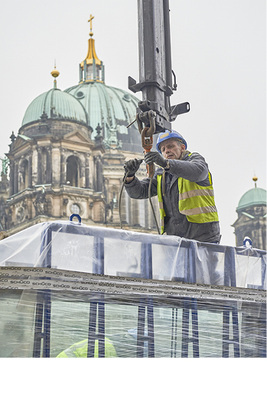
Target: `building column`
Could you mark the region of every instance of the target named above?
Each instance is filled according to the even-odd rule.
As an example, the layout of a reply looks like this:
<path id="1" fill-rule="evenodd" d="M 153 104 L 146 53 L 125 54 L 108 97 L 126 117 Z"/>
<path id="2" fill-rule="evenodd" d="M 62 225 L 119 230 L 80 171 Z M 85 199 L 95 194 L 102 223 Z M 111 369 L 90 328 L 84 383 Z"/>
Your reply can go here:
<path id="1" fill-rule="evenodd" d="M 15 173 L 14 168 L 14 161 L 12 161 L 14 160 L 10 161 L 10 176 L 9 180 L 10 178 L 9 187 L 9 196 L 12 196 L 14 193 L 14 171 Z"/>
<path id="2" fill-rule="evenodd" d="M 53 183 L 52 182 L 52 160 L 51 147 L 48 147 L 47 150 L 47 164 L 46 168 L 47 168 L 46 178 L 46 182 L 49 184 Z"/>
<path id="3" fill-rule="evenodd" d="M 42 163 L 42 150 L 39 146 L 37 149 L 37 158 L 38 156 L 37 163 L 37 184 L 41 184 L 44 183 L 42 179 L 43 166 Z"/>
<path id="4" fill-rule="evenodd" d="M 88 188 L 90 187 L 90 175 L 89 160 L 89 156 L 88 152 L 85 156 L 85 187 Z"/>
<path id="5" fill-rule="evenodd" d="M 38 156 L 37 147 L 34 147 L 32 153 L 32 186 L 33 186 L 37 185 L 38 167 Z"/>
<path id="6" fill-rule="evenodd" d="M 79 157 L 80 163 L 80 179 L 79 186 L 83 188 L 86 187 L 86 156 L 82 157 L 83 156 Z"/>
<path id="7" fill-rule="evenodd" d="M 94 187 L 95 191 L 100 192 L 103 190 L 103 170 L 102 166 L 101 157 L 100 156 L 96 156 L 94 157 L 95 171 L 95 183 Z"/>
<path id="8" fill-rule="evenodd" d="M 52 181 L 54 186 L 56 186 L 60 185 L 61 177 L 61 169 L 60 167 L 61 163 L 61 159 L 60 148 L 58 147 L 53 147 L 52 150 Z"/>
<path id="9" fill-rule="evenodd" d="M 13 195 L 14 194 L 18 193 L 18 173 L 19 171 L 18 166 L 18 162 L 14 162 L 14 191 Z"/>
<path id="10" fill-rule="evenodd" d="M 32 186 L 32 156 L 30 155 L 28 159 L 28 187 L 31 188 Z"/>
<path id="11" fill-rule="evenodd" d="M 61 179 L 60 177 L 61 184 L 66 185 L 67 177 L 67 165 L 66 161 L 67 157 L 64 151 L 65 150 L 62 150 L 61 155 L 60 167 L 61 175 Z"/>

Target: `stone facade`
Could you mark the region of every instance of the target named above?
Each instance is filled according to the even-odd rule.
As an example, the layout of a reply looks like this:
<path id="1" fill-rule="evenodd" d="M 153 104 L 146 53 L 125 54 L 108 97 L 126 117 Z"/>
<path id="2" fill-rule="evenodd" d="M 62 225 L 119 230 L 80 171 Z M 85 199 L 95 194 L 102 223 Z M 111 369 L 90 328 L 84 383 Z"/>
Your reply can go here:
<path id="1" fill-rule="evenodd" d="M 102 224 L 120 228 L 120 213 L 124 228 L 152 231 L 156 228 L 152 212 L 147 200 L 132 200 L 123 191 L 120 197 L 124 172 L 123 163 L 132 158 L 142 158 L 142 151 L 140 135 L 136 124 L 131 124 L 135 117 L 139 100 L 124 90 L 105 85 L 103 62 L 96 55 L 93 35 L 91 31 L 88 43 L 88 55 L 80 65 L 80 83 L 62 92 L 57 86 L 56 79 L 60 73 L 55 69 L 50 73 L 55 79 L 53 88 L 35 98 L 29 105 L 25 113 L 22 124 L 17 136 L 12 132 L 10 150 L 7 155 L 9 162 L 9 177 L 5 167 L 0 182 L 0 229 L 2 236 L 13 234 L 34 224 L 48 220 L 68 219 L 73 214 L 79 214 L 84 224 Z M 143 164 L 137 174 L 141 178 L 146 177 L 146 170 Z M 153 199 L 154 207 L 158 208 L 156 199 Z M 118 210 L 121 197 L 121 214 Z"/>
<path id="2" fill-rule="evenodd" d="M 266 219 L 267 209 L 266 205 L 252 205 L 244 210 L 238 211 L 238 217 L 233 226 L 235 230 L 236 242 L 236 246 L 242 246 L 245 237 L 249 237 L 252 241 L 253 247 L 259 249 L 266 250 Z"/>
<path id="3" fill-rule="evenodd" d="M 235 228 L 236 242 L 236 246 L 241 246 L 245 237 L 249 237 L 252 241 L 252 246 L 255 248 L 266 250 L 266 228 L 267 206 L 266 189 L 258 188 L 257 185 L 258 178 L 255 176 L 251 179 L 254 181 L 255 187 L 249 190 L 243 194 L 236 209 L 238 215 L 237 219 L 232 226 Z"/>
<path id="4" fill-rule="evenodd" d="M 43 119 L 26 125 L 21 128 L 17 137 L 11 136 L 10 150 L 7 155 L 10 165 L 9 181 L 6 174 L 2 175 L 0 186 L 1 229 L 2 235 L 10 235 L 37 223 L 49 220 L 68 219 L 73 214 L 79 214 L 85 224 L 103 224 L 114 227 L 120 227 L 119 208 L 119 199 L 124 171 L 123 166 L 124 162 L 130 158 L 143 156 L 138 153 L 123 151 L 115 147 L 107 149 L 103 144 L 103 139 L 99 133 L 94 140 L 91 139 L 92 129 L 84 124 L 66 120 Z M 155 223 L 147 200 L 138 201 L 130 199 L 123 190 L 121 205 L 121 215 L 123 223 L 123 228 L 128 228 L 146 231 L 155 230 Z M 139 171 L 140 179 L 146 176 L 145 165 Z M 157 203 L 153 201 L 156 208 Z"/>

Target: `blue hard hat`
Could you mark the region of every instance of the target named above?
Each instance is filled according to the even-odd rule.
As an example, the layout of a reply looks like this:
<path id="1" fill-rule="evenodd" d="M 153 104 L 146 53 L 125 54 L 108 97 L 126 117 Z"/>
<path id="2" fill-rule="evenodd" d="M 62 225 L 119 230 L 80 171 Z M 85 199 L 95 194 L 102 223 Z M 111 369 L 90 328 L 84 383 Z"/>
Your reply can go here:
<path id="1" fill-rule="evenodd" d="M 161 153 L 160 148 L 160 144 L 166 140 L 169 139 L 175 139 L 185 145 L 186 150 L 187 148 L 187 143 L 185 139 L 184 139 L 182 135 L 175 131 L 171 131 L 167 130 L 165 132 L 161 132 L 158 137 L 157 141 L 156 148 L 159 153 Z"/>

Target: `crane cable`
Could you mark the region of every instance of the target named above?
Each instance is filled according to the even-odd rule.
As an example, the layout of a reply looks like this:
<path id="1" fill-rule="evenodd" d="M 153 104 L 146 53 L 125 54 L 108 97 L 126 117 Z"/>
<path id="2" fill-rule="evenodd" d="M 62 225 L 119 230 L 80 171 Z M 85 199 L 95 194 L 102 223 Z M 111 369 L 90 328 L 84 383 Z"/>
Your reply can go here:
<path id="1" fill-rule="evenodd" d="M 153 144 L 153 135 L 155 132 L 155 122 L 156 112 L 150 110 L 146 113 L 149 121 L 149 126 L 143 126 L 143 122 L 142 122 L 139 114 L 136 115 L 136 119 L 133 122 L 137 121 L 138 127 L 141 137 L 142 147 L 144 148 L 144 152 L 147 153 L 151 151 Z M 154 208 L 152 203 L 151 194 L 152 180 L 154 176 L 155 172 L 155 168 L 153 163 L 146 164 L 147 172 L 148 176 L 150 179 L 148 190 L 148 195 L 149 201 L 152 211 L 155 223 L 157 228 L 158 234 L 162 234 L 160 232 Z M 126 172 L 123 178 L 123 182 L 121 188 L 119 198 L 119 208 L 120 226 L 122 230 L 121 209 L 121 201 L 123 188 L 126 182 L 127 177 L 129 172 Z M 129 126 L 132 124 L 128 125 Z"/>
<path id="2" fill-rule="evenodd" d="M 158 233 L 159 234 L 161 234 L 158 224 L 154 208 L 152 202 L 151 194 L 152 178 L 150 178 L 148 193 L 149 195 L 149 200 L 153 215 L 156 226 Z"/>
<path id="3" fill-rule="evenodd" d="M 152 211 L 158 234 L 162 234 L 160 232 L 156 215 L 152 201 L 151 194 L 152 178 L 150 178 L 149 186 L 148 191 L 149 201 Z M 120 225 L 121 230 L 122 228 L 122 223 L 121 208 L 121 204 L 123 188 L 124 188 L 129 172 L 125 172 L 123 179 L 119 196 L 119 211 Z"/>

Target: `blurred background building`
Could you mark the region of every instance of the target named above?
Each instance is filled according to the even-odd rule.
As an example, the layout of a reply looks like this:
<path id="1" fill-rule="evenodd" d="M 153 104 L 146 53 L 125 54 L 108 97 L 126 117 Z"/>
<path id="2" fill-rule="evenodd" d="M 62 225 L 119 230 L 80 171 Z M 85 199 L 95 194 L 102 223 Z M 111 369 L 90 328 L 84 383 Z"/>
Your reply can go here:
<path id="1" fill-rule="evenodd" d="M 266 250 L 266 223 L 267 211 L 266 190 L 261 188 L 257 188 L 257 177 L 252 177 L 255 184 L 255 187 L 251 189 L 244 193 L 240 200 L 236 209 L 238 215 L 237 219 L 232 226 L 235 228 L 236 243 L 237 246 L 241 246 L 245 237 L 248 236 L 252 241 L 253 247 Z"/>
<path id="2" fill-rule="evenodd" d="M 0 185 L 0 230 L 2 235 L 10 235 L 37 223 L 48 220 L 68 219 L 72 213 L 79 214 L 85 224 L 103 224 L 116 227 L 120 226 L 119 215 L 119 198 L 124 172 L 123 164 L 128 159 L 142 156 L 140 134 L 135 123 L 126 128 L 135 119 L 138 100 L 135 96 L 124 90 L 106 85 L 104 64 L 97 56 L 93 37 L 91 17 L 89 21 L 91 26 L 88 43 L 88 52 L 85 58 L 79 65 L 79 83 L 62 91 L 57 86 L 57 78 L 60 73 L 55 67 L 51 74 L 54 78 L 53 87 L 38 96 L 29 104 L 17 135 L 12 132 L 9 152 L 2 160 L 2 169 Z M 128 198 L 123 191 L 121 205 L 121 214 L 124 228 L 152 230 L 156 227 L 153 216 L 146 200 L 139 201 Z M 141 166 L 139 174 L 141 178 L 146 176 L 145 166 Z"/>

